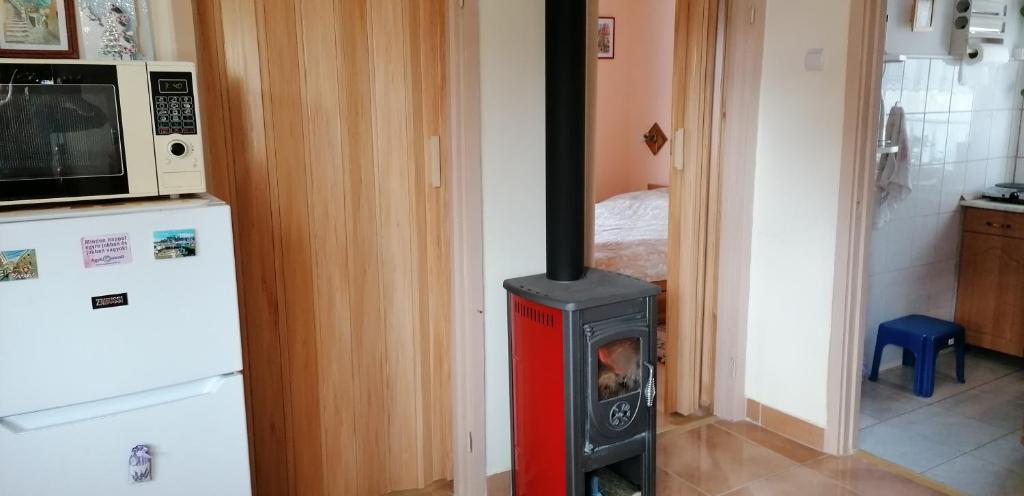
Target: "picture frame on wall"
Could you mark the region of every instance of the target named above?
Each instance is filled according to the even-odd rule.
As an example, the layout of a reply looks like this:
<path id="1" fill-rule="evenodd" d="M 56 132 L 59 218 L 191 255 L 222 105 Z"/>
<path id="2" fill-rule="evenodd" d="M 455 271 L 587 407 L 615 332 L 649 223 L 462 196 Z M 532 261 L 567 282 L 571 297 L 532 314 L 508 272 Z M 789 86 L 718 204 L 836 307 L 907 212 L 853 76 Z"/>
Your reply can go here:
<path id="1" fill-rule="evenodd" d="M 935 0 L 915 0 L 914 5 L 914 9 L 912 19 L 912 32 L 928 32 L 933 30 L 934 22 L 934 18 Z"/>
<path id="2" fill-rule="evenodd" d="M 81 58 L 89 60 L 153 60 L 153 43 L 148 0 L 78 0 L 78 17 L 80 36 Z"/>
<path id="3" fill-rule="evenodd" d="M 78 58 L 78 36 L 74 0 L 0 0 L 0 58 Z"/>
<path id="4" fill-rule="evenodd" d="M 599 59 L 615 59 L 615 17 L 599 17 L 598 22 L 597 36 L 598 54 Z"/>

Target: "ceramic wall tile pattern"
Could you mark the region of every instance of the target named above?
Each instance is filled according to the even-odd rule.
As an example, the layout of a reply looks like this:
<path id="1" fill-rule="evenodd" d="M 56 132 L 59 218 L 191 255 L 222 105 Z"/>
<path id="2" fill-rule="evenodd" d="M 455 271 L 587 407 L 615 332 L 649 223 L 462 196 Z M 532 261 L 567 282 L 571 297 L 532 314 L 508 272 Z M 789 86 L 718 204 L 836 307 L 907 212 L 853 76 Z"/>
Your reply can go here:
<path id="1" fill-rule="evenodd" d="M 895 209 L 892 222 L 874 228 L 869 256 L 869 297 L 865 350 L 865 368 L 869 367 L 878 326 L 881 322 L 916 312 L 950 320 L 954 313 L 961 216 L 959 205 L 961 197 L 978 198 L 983 190 L 999 182 L 1024 179 L 1024 167 L 1017 167 L 1018 162 L 1024 162 L 1024 142 L 1021 138 L 1022 99 L 1020 92 L 1024 85 L 1021 60 L 991 69 L 986 83 L 968 86 L 959 84 L 957 61 L 941 58 L 911 58 L 904 62 L 891 62 L 884 65 L 882 83 L 882 105 L 886 114 L 898 103 L 905 109 L 912 168 L 913 192 L 908 200 Z M 883 357 L 883 367 L 900 363 L 899 350 L 892 348 Z"/>

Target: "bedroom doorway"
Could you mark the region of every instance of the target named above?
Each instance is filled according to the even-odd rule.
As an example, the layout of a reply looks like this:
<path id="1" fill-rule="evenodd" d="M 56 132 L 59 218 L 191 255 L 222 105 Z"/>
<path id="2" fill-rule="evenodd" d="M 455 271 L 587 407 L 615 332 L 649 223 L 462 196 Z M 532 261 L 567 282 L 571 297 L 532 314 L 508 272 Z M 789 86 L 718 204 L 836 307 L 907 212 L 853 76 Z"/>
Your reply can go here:
<path id="1" fill-rule="evenodd" d="M 717 252 L 717 195 L 712 151 L 713 119 L 718 11 L 718 0 L 595 0 L 596 55 L 592 57 L 590 102 L 592 130 L 588 135 L 591 153 L 587 185 L 593 207 L 592 266 L 629 275 L 657 284 L 663 290 L 658 300 L 659 407 L 669 423 L 699 417 L 712 413 L 715 340 L 714 317 Z"/>

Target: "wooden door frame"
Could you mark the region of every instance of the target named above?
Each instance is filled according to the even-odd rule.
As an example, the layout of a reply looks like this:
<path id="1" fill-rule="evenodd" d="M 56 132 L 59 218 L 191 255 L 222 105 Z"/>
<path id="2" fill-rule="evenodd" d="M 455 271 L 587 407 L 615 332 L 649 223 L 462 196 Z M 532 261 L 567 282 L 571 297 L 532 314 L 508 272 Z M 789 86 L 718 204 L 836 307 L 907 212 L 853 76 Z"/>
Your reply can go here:
<path id="1" fill-rule="evenodd" d="M 450 137 L 451 175 L 450 182 L 452 275 L 452 385 L 453 417 L 452 421 L 453 465 L 456 495 L 486 495 L 486 403 L 479 400 L 486 397 L 485 371 L 484 288 L 482 198 L 479 21 L 479 0 L 449 0 L 449 23 Z"/>
<path id="2" fill-rule="evenodd" d="M 684 129 L 682 147 L 677 146 L 678 133 L 673 131 L 671 139 L 673 166 L 670 170 L 670 195 L 667 309 L 667 335 L 666 384 L 662 398 L 665 411 L 684 414 L 712 413 L 715 384 L 729 388 L 733 378 L 719 374 L 715 367 L 720 209 L 720 154 L 718 149 L 721 127 L 721 46 L 723 34 L 719 0 L 676 0 L 673 65 L 672 130 Z M 682 170 L 675 167 L 681 160 Z M 681 150 L 683 158 L 676 156 Z"/>
<path id="3" fill-rule="evenodd" d="M 883 56 L 884 52 L 886 0 L 865 0 L 852 3 L 848 47 L 843 149 L 840 182 L 831 339 L 830 340 L 827 397 L 827 421 L 825 433 L 825 451 L 845 456 L 855 451 L 857 440 L 866 302 L 865 291 L 867 248 L 872 224 L 874 167 Z"/>

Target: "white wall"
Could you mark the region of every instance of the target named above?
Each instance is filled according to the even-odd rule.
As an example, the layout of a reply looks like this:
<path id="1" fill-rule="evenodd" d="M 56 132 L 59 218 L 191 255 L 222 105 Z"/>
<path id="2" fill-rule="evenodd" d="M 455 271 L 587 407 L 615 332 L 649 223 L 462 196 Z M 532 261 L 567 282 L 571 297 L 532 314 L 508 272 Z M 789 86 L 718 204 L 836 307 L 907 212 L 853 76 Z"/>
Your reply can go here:
<path id="1" fill-rule="evenodd" d="M 953 21 L 955 0 L 935 0 L 934 29 L 930 32 L 912 32 L 911 23 L 914 0 L 888 0 L 888 20 L 886 32 L 886 51 L 893 54 L 916 55 L 949 55 L 949 47 Z M 1016 46 L 1021 28 L 1019 11 L 1023 0 L 1009 0 L 1011 20 L 1016 18 L 1017 22 L 1010 22 L 1007 30 L 1008 34 L 1007 40 L 1010 46 Z"/>
<path id="2" fill-rule="evenodd" d="M 839 181 L 843 132 L 847 40 L 851 0 L 770 0 L 767 5 L 755 180 L 746 377 L 747 397 L 822 427 L 826 422 L 826 396 L 838 206 Z M 809 48 L 824 48 L 824 71 L 804 72 L 804 55 Z"/>
<path id="3" fill-rule="evenodd" d="M 544 39 L 544 0 L 480 0 L 482 154 L 485 282 L 487 465 L 489 475 L 506 471 L 511 467 L 508 348 L 507 344 L 506 297 L 502 285 L 504 279 L 543 272 L 545 245 L 544 192 L 545 128 Z"/>
<path id="4" fill-rule="evenodd" d="M 196 62 L 196 43 L 191 0 L 161 0 L 150 4 L 150 14 L 156 60 Z"/>

